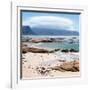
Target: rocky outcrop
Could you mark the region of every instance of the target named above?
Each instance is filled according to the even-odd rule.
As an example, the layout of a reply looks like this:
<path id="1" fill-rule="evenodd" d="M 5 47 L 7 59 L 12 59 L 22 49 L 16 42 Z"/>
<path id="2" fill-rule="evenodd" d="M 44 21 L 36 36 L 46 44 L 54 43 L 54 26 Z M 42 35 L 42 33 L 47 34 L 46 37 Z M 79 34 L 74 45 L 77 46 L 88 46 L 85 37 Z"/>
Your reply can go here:
<path id="1" fill-rule="evenodd" d="M 74 49 L 71 49 L 68 51 L 73 52 L 78 52 L 78 51 Z"/>
<path id="2" fill-rule="evenodd" d="M 40 38 L 38 39 L 33 39 L 30 41 L 34 43 L 45 42 L 54 42 L 50 39 L 46 39 L 48 38 L 43 39 L 45 38 L 41 39 Z"/>
<path id="3" fill-rule="evenodd" d="M 49 53 L 53 53 L 59 51 L 61 49 L 56 49 L 49 51 Z"/>
<path id="4" fill-rule="evenodd" d="M 30 47 L 23 47 L 22 49 L 22 53 L 32 52 L 33 53 L 53 53 L 60 50 L 61 49 L 56 49 L 52 50 L 42 49 Z"/>
<path id="5" fill-rule="evenodd" d="M 45 49 L 31 48 L 33 47 L 27 48 L 29 47 L 25 48 L 22 48 L 22 53 L 32 52 L 33 53 L 49 53 L 49 51 Z"/>
<path id="6" fill-rule="evenodd" d="M 63 49 L 60 51 L 66 53 L 71 52 L 77 52 L 79 51 L 71 48 L 70 50 L 68 49 Z"/>
<path id="7" fill-rule="evenodd" d="M 63 61 L 63 64 L 59 66 L 52 67 L 40 66 L 37 67 L 36 70 L 39 74 L 43 75 L 47 75 L 53 70 L 63 72 L 69 72 L 67 71 L 72 72 L 79 72 L 79 61 L 77 60 L 75 61 L 67 62 Z"/>
<path id="8" fill-rule="evenodd" d="M 62 49 L 61 52 L 68 53 L 70 51 L 67 49 Z"/>
<path id="9" fill-rule="evenodd" d="M 69 71 L 74 72 L 78 72 L 79 70 L 79 61 L 78 60 L 76 61 L 66 62 L 65 61 L 62 65 L 53 67 L 52 70 L 57 70 L 62 72 Z"/>
<path id="10" fill-rule="evenodd" d="M 64 61 L 62 62 L 64 63 L 59 66 L 57 66 L 57 65 L 53 67 L 49 66 L 50 67 L 42 66 L 38 66 L 36 69 L 37 72 L 42 75 L 46 75 L 52 71 L 53 70 L 63 72 L 79 72 L 80 71 L 79 68 L 79 60 L 74 61 L 67 62 L 66 60 L 66 62 Z"/>

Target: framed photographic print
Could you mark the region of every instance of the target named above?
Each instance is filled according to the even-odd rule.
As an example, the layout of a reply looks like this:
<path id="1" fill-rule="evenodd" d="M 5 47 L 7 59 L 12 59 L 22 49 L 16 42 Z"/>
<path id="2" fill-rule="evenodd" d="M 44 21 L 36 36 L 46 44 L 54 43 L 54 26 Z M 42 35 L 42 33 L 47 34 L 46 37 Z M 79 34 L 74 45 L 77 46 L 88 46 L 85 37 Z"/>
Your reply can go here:
<path id="1" fill-rule="evenodd" d="M 80 47 L 79 49 L 80 45 L 79 39 L 80 35 L 80 13 L 62 12 L 48 11 L 25 10 L 21 10 L 20 14 L 21 14 L 21 36 L 21 65 L 21 78 L 24 79 L 28 79 L 43 78 L 65 77 L 70 77 L 74 75 L 75 76 L 80 76 Z"/>
<path id="2" fill-rule="evenodd" d="M 71 81 L 75 83 L 79 82 L 84 79 L 85 76 L 83 77 L 85 71 L 82 68 L 84 62 L 85 65 L 85 63 L 84 59 L 83 61 L 85 54 L 82 59 L 82 55 L 81 50 L 83 53 L 82 46 L 83 48 L 82 42 L 83 44 L 82 38 L 84 26 L 84 18 L 85 12 L 84 8 L 70 7 L 62 6 L 64 7 L 57 7 L 52 5 L 52 7 L 47 7 L 31 6 L 30 4 L 20 3 L 12 3 L 11 6 L 11 13 L 12 19 L 11 19 L 12 39 L 12 87 L 25 86 L 29 86 L 29 87 L 36 84 L 37 86 L 42 84 L 43 85 L 48 85 L 47 82 L 51 85 L 57 81 L 60 83 L 71 83 Z"/>

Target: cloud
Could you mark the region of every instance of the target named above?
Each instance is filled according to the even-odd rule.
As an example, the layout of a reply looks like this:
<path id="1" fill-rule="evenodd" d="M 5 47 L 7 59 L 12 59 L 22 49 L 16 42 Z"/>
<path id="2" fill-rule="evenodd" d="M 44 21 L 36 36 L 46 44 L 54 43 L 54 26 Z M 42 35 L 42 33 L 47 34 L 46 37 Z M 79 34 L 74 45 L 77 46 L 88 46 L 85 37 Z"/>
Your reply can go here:
<path id="1" fill-rule="evenodd" d="M 64 29 L 65 30 L 72 30 L 73 31 L 74 30 L 75 31 L 74 25 L 73 21 L 67 18 L 54 16 L 34 16 L 34 17 L 27 19 L 29 20 L 23 21 L 23 25 L 29 25 L 32 29 L 34 27 L 38 27 L 51 28 L 56 28 L 54 29 L 58 28 L 58 30 Z"/>

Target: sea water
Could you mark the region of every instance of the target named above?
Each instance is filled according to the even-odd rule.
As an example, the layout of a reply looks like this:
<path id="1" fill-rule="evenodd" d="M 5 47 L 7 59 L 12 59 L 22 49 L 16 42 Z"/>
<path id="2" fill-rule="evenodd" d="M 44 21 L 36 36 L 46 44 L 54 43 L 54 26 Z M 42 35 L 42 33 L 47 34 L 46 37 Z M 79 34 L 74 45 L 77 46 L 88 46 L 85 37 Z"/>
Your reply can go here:
<path id="1" fill-rule="evenodd" d="M 35 39 L 40 38 L 64 38 L 65 41 L 61 42 L 40 42 L 38 43 L 26 42 L 29 48 L 30 47 L 34 47 L 39 48 L 52 50 L 57 49 L 70 49 L 68 50 L 73 49 L 74 49 L 78 51 L 79 51 L 79 46 L 80 48 L 79 41 L 79 36 L 25 36 L 22 38 L 26 39 L 29 38 L 27 39 L 35 38 L 33 39 L 37 38 Z M 65 54 L 59 50 L 60 51 L 54 52 L 55 56 L 56 54 L 60 60 L 69 60 L 67 61 L 79 60 L 79 52 L 77 53 L 69 53 Z M 75 42 L 70 42 L 70 40 L 73 40 Z"/>
<path id="2" fill-rule="evenodd" d="M 28 42 L 28 45 L 34 47 L 42 48 L 51 49 L 74 49 L 79 51 L 79 36 L 38 36 L 30 35 L 32 36 L 28 35 L 24 35 L 23 38 L 29 38 L 27 39 L 31 38 L 35 38 L 33 39 L 37 38 L 35 39 L 40 38 L 63 38 L 66 40 L 62 42 L 46 42 L 32 43 Z M 75 42 L 70 43 L 70 39 L 74 41 Z"/>
<path id="3" fill-rule="evenodd" d="M 67 43 L 55 42 L 51 42 L 53 43 L 45 43 L 35 44 L 34 42 L 33 46 L 35 47 L 44 48 L 49 49 L 47 48 L 54 49 L 74 49 L 79 51 L 79 43 L 71 43 L 73 44 Z"/>

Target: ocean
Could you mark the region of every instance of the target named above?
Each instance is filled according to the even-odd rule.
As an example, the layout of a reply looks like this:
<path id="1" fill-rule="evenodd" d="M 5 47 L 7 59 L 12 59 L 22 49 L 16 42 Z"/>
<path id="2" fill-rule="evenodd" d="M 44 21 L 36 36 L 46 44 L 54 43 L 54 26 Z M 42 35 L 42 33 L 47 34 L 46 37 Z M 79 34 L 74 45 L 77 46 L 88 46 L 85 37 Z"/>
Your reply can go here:
<path id="1" fill-rule="evenodd" d="M 74 49 L 79 51 L 79 36 L 37 36 L 31 35 L 33 36 L 27 35 L 23 35 L 25 36 L 22 36 L 22 38 L 27 39 L 35 38 L 33 39 L 42 38 L 56 38 L 60 39 L 58 38 L 62 39 L 63 38 L 64 39 L 63 42 L 41 42 L 37 43 L 27 42 L 28 46 L 33 47 L 43 48 L 48 49 Z"/>
<path id="2" fill-rule="evenodd" d="M 24 36 L 23 39 L 28 40 L 26 39 L 30 40 L 25 42 L 24 40 L 24 42 L 22 41 L 24 44 L 28 45 L 28 47 L 33 47 L 37 48 L 50 50 L 61 49 L 69 49 L 67 50 L 73 49 L 78 51 L 78 52 L 74 53 L 72 53 L 62 54 L 64 53 L 60 51 L 62 50 L 60 50 L 56 52 L 53 53 L 57 56 L 59 56 L 57 57 L 61 60 L 73 61 L 74 60 L 79 60 L 79 52 L 80 51 L 79 48 L 80 47 L 79 42 L 79 36 Z M 57 41 L 53 42 L 41 42 L 35 43 L 31 41 L 32 39 L 37 40 L 39 37 L 39 39 L 44 38 L 45 39 L 46 38 L 50 38 L 48 39 L 52 38 Z"/>
<path id="3" fill-rule="evenodd" d="M 55 42 L 51 43 L 37 43 L 39 44 L 35 43 L 37 44 L 33 43 L 32 42 L 32 46 L 35 47 L 41 48 L 52 49 L 74 49 L 79 51 L 79 43 L 71 43 L 73 44 L 67 43 Z"/>

